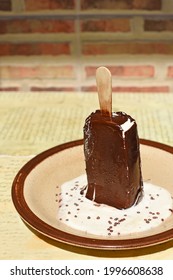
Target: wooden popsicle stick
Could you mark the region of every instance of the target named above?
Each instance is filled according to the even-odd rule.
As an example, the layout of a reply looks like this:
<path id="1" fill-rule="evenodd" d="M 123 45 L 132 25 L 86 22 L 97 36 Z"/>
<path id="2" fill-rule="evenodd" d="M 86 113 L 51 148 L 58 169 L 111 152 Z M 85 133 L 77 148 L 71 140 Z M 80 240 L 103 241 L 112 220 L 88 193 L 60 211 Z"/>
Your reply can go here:
<path id="1" fill-rule="evenodd" d="M 98 94 L 99 101 L 100 107 L 101 112 L 104 113 L 109 114 L 110 117 L 112 114 L 112 77 L 110 72 L 107 68 L 102 66 L 102 67 L 97 68 L 96 73 L 96 79 Z"/>

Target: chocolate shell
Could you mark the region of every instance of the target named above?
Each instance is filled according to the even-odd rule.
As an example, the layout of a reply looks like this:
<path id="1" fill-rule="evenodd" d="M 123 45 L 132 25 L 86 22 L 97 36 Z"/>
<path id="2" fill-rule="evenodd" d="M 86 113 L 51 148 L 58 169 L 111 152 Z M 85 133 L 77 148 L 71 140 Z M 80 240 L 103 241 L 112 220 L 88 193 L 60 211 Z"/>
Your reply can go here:
<path id="1" fill-rule="evenodd" d="M 107 114 L 102 114 L 100 110 L 98 110 L 94 113 L 93 113 L 86 119 L 84 127 L 84 151 L 86 166 L 86 171 L 88 183 L 87 187 L 86 196 L 89 199 L 98 203 L 105 204 L 120 209 L 125 209 L 130 207 L 136 203 L 141 199 L 143 191 L 143 186 L 141 170 L 141 164 L 137 126 L 135 120 L 130 116 L 122 112 L 112 113 L 111 117 Z"/>

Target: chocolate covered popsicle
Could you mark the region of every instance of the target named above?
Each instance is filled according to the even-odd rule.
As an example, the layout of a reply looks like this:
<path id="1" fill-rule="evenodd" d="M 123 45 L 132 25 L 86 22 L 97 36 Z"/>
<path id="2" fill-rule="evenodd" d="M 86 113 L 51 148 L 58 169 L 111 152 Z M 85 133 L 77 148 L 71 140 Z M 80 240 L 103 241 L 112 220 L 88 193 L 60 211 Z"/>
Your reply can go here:
<path id="1" fill-rule="evenodd" d="M 112 112 L 111 74 L 104 66 L 97 69 L 96 76 L 100 105 L 100 109 L 93 113 L 86 119 L 84 127 L 84 151 L 86 166 L 86 171 L 88 183 L 86 193 L 87 198 L 98 203 L 105 204 L 120 209 L 125 209 L 130 207 L 135 204 L 141 199 L 143 191 L 143 186 L 141 170 L 141 165 L 138 134 L 136 122 L 132 117 L 123 112 Z"/>

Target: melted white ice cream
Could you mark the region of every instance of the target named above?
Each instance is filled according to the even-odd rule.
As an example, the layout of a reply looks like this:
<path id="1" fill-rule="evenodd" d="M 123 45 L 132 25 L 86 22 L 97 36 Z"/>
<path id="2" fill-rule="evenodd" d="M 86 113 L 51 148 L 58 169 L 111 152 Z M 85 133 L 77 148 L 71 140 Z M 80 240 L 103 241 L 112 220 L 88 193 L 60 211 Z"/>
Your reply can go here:
<path id="1" fill-rule="evenodd" d="M 144 196 L 142 200 L 139 204 L 124 210 L 120 210 L 103 204 L 99 204 L 87 199 L 85 196 L 85 192 L 81 194 L 81 191 L 87 183 L 86 174 L 81 176 L 63 184 L 63 185 L 59 187 L 59 191 L 57 195 L 59 204 L 57 219 L 70 227 L 88 233 L 101 236 L 107 236 L 132 235 L 133 233 L 142 232 L 158 226 L 166 220 L 173 212 L 173 199 L 168 191 L 161 187 L 153 185 L 150 183 L 144 183 Z"/>

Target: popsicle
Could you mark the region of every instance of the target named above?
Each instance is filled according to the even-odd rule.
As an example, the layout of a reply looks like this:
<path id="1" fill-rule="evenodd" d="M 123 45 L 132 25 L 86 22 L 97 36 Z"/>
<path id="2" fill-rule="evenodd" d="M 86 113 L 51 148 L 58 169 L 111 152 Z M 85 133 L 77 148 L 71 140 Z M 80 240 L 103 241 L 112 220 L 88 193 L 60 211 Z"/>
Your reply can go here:
<path id="1" fill-rule="evenodd" d="M 112 112 L 112 93 L 111 74 L 107 68 L 103 67 L 99 67 L 96 72 L 96 78 L 100 108 L 100 109 L 90 114 L 85 121 L 84 130 L 84 152 L 85 158 L 87 179 L 88 183 L 85 197 L 99 204 L 105 204 L 120 209 L 126 209 L 138 203 L 142 199 L 143 193 L 143 185 L 141 167 L 140 148 L 136 121 L 129 115 L 123 112 Z"/>

